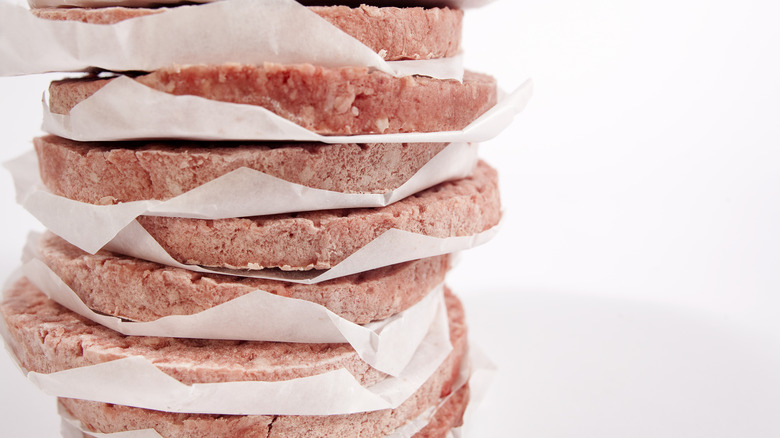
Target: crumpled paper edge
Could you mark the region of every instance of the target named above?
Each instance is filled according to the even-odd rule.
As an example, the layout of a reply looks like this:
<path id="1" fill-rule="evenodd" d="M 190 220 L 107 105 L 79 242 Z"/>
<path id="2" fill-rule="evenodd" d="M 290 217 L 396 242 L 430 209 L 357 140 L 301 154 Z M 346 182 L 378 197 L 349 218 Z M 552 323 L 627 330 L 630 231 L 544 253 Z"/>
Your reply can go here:
<path id="1" fill-rule="evenodd" d="M 260 106 L 217 101 L 190 95 L 176 96 L 150 88 L 124 76 L 120 76 L 108 83 L 99 90 L 73 107 L 67 115 L 52 113 L 44 97 L 43 106 L 43 130 L 56 135 L 78 141 L 109 141 L 158 138 L 200 140 L 284 141 L 310 141 L 327 143 L 410 143 L 457 142 L 483 142 L 493 138 L 510 125 L 515 116 L 525 108 L 532 94 L 533 84 L 530 78 L 512 92 L 499 99 L 498 103 L 462 130 L 452 131 L 357 135 L 321 135 L 306 129 Z"/>
<path id="2" fill-rule="evenodd" d="M 413 74 L 461 80 L 463 75 L 462 59 L 445 58 L 436 62 L 425 60 L 395 64 L 383 60 L 377 53 L 294 0 L 231 0 L 170 8 L 161 13 L 133 18 L 112 24 L 91 24 L 74 21 L 57 21 L 37 18 L 26 9 L 4 1 L 0 2 L 0 73 L 4 76 L 62 71 L 80 71 L 97 68 L 113 71 L 152 71 L 171 65 L 240 63 L 260 65 L 267 61 L 282 64 L 298 64 L 307 63 L 329 67 L 366 66 L 399 76 Z"/>
<path id="3" fill-rule="evenodd" d="M 81 399 L 171 412 L 206 413 L 225 415 L 336 415 L 396 408 L 415 392 L 437 369 L 451 351 L 446 307 L 441 303 L 439 311 L 444 317 L 437 318 L 407 367 L 398 377 L 389 377 L 369 387 L 362 387 L 348 371 L 340 369 L 313 376 L 277 382 L 245 381 L 186 385 L 162 372 L 143 357 L 136 356 L 103 363 L 46 374 L 31 372 L 26 373 L 28 379 L 46 394 L 61 397 Z"/>
<path id="4" fill-rule="evenodd" d="M 51 299 L 80 315 L 124 335 L 208 339 L 310 343 L 349 343 L 360 357 L 372 367 L 389 375 L 397 376 L 402 372 L 434 322 L 443 299 L 443 284 L 437 286 L 412 307 L 384 320 L 361 325 L 345 320 L 323 306 L 307 301 L 278 296 L 259 289 L 230 301 L 193 315 L 174 315 L 147 322 L 135 322 L 94 312 L 40 259 L 30 259 L 23 265 L 22 270 L 28 280 Z"/>

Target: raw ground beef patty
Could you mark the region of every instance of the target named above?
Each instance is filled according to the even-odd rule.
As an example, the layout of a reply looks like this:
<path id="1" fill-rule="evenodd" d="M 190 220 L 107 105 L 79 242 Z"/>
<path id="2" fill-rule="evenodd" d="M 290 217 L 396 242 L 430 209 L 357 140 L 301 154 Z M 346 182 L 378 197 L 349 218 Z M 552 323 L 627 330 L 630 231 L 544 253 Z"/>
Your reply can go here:
<path id="1" fill-rule="evenodd" d="M 93 311 L 136 321 L 151 321 L 165 316 L 194 314 L 218 305 L 258 289 L 281 296 L 310 301 L 324 306 L 345 319 L 361 324 L 390 317 L 415 304 L 436 286 L 442 283 L 449 268 L 449 255 L 412 261 L 310 285 L 252 278 L 204 274 L 103 251 L 93 255 L 83 251 L 48 232 L 40 239 L 37 251 L 39 256 Z"/>
<path id="2" fill-rule="evenodd" d="M 428 236 L 442 238 L 474 235 L 487 230 L 498 224 L 501 214 L 497 174 L 495 170 L 481 161 L 472 176 L 440 184 L 382 208 L 343 209 L 240 218 L 210 220 L 152 216 L 141 216 L 136 219 L 170 255 L 181 263 L 233 269 L 279 268 L 289 270 L 329 269 L 389 229 L 397 229 Z"/>
<path id="3" fill-rule="evenodd" d="M 461 130 L 496 104 L 498 95 L 496 81 L 491 76 L 467 71 L 462 81 L 438 79 L 422 76 L 395 77 L 381 71 L 362 67 L 329 68 L 307 64 L 285 65 L 267 63 L 261 66 L 236 64 L 174 66 L 134 77 L 137 82 L 159 91 L 178 96 L 187 95 L 218 101 L 262 107 L 313 132 L 324 135 L 380 134 Z M 89 76 L 85 78 L 69 79 L 52 82 L 49 88 L 49 109 L 56 114 L 68 114 L 73 107 L 115 79 Z"/>
<path id="4" fill-rule="evenodd" d="M 150 199 L 165 200 L 186 192 L 239 168 L 250 168 L 290 182 L 314 188 L 345 193 L 385 193 L 401 186 L 438 153 L 446 147 L 447 143 L 380 143 L 358 144 L 208 142 L 164 141 L 126 142 L 78 142 L 51 135 L 34 139 L 42 180 L 49 190 L 58 195 L 79 201 L 100 205 Z"/>
<path id="5" fill-rule="evenodd" d="M 309 9 L 339 29 L 355 38 L 376 52 L 387 61 L 398 60 L 432 59 L 455 56 L 460 52 L 460 46 L 463 12 L 457 9 L 409 7 L 405 8 L 387 7 L 361 6 L 353 8 L 338 6 L 310 7 Z M 32 12 L 38 17 L 53 20 L 67 20 L 95 24 L 112 24 L 128 19 L 164 12 L 167 8 L 144 8 L 109 7 L 107 8 L 33 8 Z"/>

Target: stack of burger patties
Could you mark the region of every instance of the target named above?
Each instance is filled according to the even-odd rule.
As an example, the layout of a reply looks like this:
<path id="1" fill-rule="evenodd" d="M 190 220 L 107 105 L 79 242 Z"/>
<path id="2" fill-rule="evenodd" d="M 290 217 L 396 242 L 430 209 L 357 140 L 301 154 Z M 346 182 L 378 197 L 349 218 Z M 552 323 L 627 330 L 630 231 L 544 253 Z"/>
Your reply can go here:
<path id="1" fill-rule="evenodd" d="M 309 6 L 289 0 L 232 0 L 216 3 L 149 8 L 135 3 L 114 7 L 86 0 L 56 8 L 44 1 L 27 10 L 4 10 L 5 25 L 21 29 L 34 42 L 14 55 L 15 73 L 85 70 L 50 85 L 44 110 L 44 129 L 52 134 L 34 139 L 35 152 L 12 162 L 20 202 L 51 231 L 31 237 L 20 278 L 3 293 L 2 336 L 31 381 L 58 400 L 65 435 L 196 437 L 238 436 L 443 437 L 459 426 L 469 401 L 470 368 L 464 313 L 458 300 L 443 283 L 456 253 L 492 238 L 501 217 L 496 171 L 477 159 L 475 141 L 497 134 L 501 124 L 489 120 L 499 109 L 496 82 L 488 76 L 459 69 L 462 11 L 455 7 Z"/>

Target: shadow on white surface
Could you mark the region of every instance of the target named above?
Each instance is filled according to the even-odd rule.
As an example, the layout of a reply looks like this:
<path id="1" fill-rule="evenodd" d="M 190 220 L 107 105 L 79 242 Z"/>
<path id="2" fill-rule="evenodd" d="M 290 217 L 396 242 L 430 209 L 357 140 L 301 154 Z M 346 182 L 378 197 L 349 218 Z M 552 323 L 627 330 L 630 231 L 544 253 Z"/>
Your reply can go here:
<path id="1" fill-rule="evenodd" d="M 686 437 L 780 437 L 780 421 L 775 414 L 780 402 L 780 339 L 770 333 L 754 332 L 725 320 L 715 320 L 691 311 L 679 310 L 667 306 L 572 294 L 506 291 L 467 294 L 464 298 L 471 335 L 497 364 L 498 368 L 494 383 L 478 413 L 480 436 L 571 437 Z"/>

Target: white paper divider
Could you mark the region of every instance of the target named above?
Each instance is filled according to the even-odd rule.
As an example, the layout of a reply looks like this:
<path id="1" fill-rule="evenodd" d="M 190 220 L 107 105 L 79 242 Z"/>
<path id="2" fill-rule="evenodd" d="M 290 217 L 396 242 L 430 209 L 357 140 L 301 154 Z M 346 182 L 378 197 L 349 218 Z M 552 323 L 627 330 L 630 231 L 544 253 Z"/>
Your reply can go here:
<path id="1" fill-rule="evenodd" d="M 478 160 L 476 144 L 452 143 L 442 150 L 401 186 L 384 193 L 344 193 L 312 188 L 289 182 L 252 169 L 240 168 L 185 193 L 165 201 L 150 200 L 119 203 L 115 205 L 96 205 L 72 200 L 50 193 L 40 180 L 36 155 L 32 151 L 4 164 L 14 178 L 17 202 L 49 228 L 64 234 L 71 234 L 63 229 L 78 228 L 72 232 L 88 231 L 98 243 L 88 245 L 91 249 L 102 246 L 134 219 L 141 215 L 213 219 L 255 216 L 307 211 L 343 208 L 383 207 L 444 181 L 466 177 L 472 174 Z"/>
<path id="2" fill-rule="evenodd" d="M 73 107 L 68 115 L 52 113 L 47 103 L 43 103 L 43 129 L 52 134 L 79 141 L 106 141 L 155 138 L 203 140 L 313 141 L 331 143 L 480 142 L 493 138 L 509 125 L 517 114 L 523 110 L 531 96 L 533 86 L 531 80 L 526 81 L 510 94 L 502 97 L 496 105 L 461 131 L 333 136 L 316 134 L 259 106 L 222 102 L 189 95 L 178 96 L 155 90 L 124 76 L 115 79 L 90 96 Z"/>
<path id="3" fill-rule="evenodd" d="M 30 0 L 29 3 L 32 7 L 110 7 L 115 6 L 144 7 L 179 4 L 182 0 Z M 390 1 L 372 0 L 372 4 L 385 4 L 401 7 L 413 7 L 417 6 L 428 7 L 434 7 L 445 6 L 463 9 L 475 8 L 483 6 L 495 0 L 394 0 Z M 220 0 L 193 0 L 192 3 L 207 3 Z"/>
<path id="4" fill-rule="evenodd" d="M 463 53 L 451 57 L 425 60 L 412 60 L 390 61 L 387 62 L 395 75 L 400 77 L 414 75 L 427 76 L 439 79 L 454 79 L 459 81 L 463 81 L 464 72 Z"/>
<path id="5" fill-rule="evenodd" d="M 24 264 L 23 269 L 26 277 L 47 296 L 75 313 L 125 335 L 188 338 L 309 343 L 349 343 L 366 363 L 382 372 L 398 376 L 406 366 L 432 324 L 443 299 L 443 285 L 439 285 L 415 305 L 400 313 L 384 320 L 362 325 L 358 325 L 340 317 L 323 306 L 307 301 L 284 297 L 258 290 L 194 315 L 174 315 L 147 322 L 136 322 L 94 312 L 40 259 L 31 259 Z"/>
<path id="6" fill-rule="evenodd" d="M 387 378 L 369 387 L 362 387 L 348 371 L 340 369 L 313 376 L 277 382 L 245 381 L 186 385 L 162 372 L 146 359 L 139 356 L 47 374 L 28 372 L 27 377 L 46 394 L 62 397 L 82 399 L 173 412 L 205 413 L 229 415 L 336 415 L 396 408 L 417 390 L 435 371 L 452 349 L 445 306 L 441 301 L 438 311 L 439 315 L 410 362 L 399 376 Z"/>
<path id="7" fill-rule="evenodd" d="M 93 67 L 114 71 L 151 71 L 171 65 L 240 63 L 261 65 L 265 62 L 285 64 L 307 63 L 329 67 L 368 66 L 394 75 L 419 74 L 460 80 L 464 71 L 457 66 L 463 62 L 455 59 L 449 68 L 441 69 L 443 63 L 415 62 L 398 69 L 381 58 L 377 53 L 294 0 L 231 0 L 199 5 L 180 6 L 168 9 L 161 13 L 128 19 L 114 24 L 92 24 L 75 21 L 59 21 L 36 18 L 27 9 L 0 1 L 0 74 L 5 76 L 60 71 L 80 71 Z"/>

